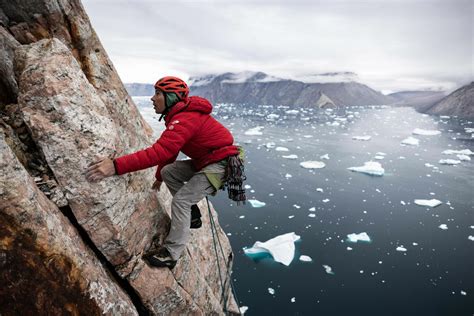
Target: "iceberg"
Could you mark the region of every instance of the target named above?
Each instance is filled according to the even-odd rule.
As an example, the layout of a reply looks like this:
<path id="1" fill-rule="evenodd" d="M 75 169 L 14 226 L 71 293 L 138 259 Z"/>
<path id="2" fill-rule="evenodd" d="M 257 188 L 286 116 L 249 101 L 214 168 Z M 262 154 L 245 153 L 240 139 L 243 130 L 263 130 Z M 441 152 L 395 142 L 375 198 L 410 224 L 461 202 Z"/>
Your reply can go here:
<path id="1" fill-rule="evenodd" d="M 438 226 L 439 228 L 443 230 L 447 230 L 448 228 L 446 224 L 442 224 Z"/>
<path id="2" fill-rule="evenodd" d="M 268 290 L 269 294 L 274 295 L 275 294 L 275 290 L 272 288 L 268 288 Z"/>
<path id="3" fill-rule="evenodd" d="M 334 275 L 335 273 L 333 272 L 331 267 L 327 265 L 321 265 L 324 267 L 325 271 L 327 274 L 331 274 Z"/>
<path id="4" fill-rule="evenodd" d="M 262 135 L 264 134 L 260 131 L 265 127 L 261 126 L 257 126 L 257 127 L 247 130 L 244 134 L 248 136 L 255 136 Z"/>
<path id="5" fill-rule="evenodd" d="M 284 151 L 285 152 L 289 151 L 289 149 L 285 147 L 276 147 L 275 150 L 278 151 Z"/>
<path id="6" fill-rule="evenodd" d="M 320 156 L 320 159 L 324 159 L 329 160 L 330 158 L 329 159 L 329 154 L 325 154 L 325 155 Z"/>
<path id="7" fill-rule="evenodd" d="M 371 136 L 353 136 L 352 139 L 354 140 L 365 141 L 369 141 L 371 138 Z"/>
<path id="8" fill-rule="evenodd" d="M 441 131 L 435 130 L 427 130 L 416 128 L 415 128 L 412 133 L 412 134 L 416 135 L 433 136 L 441 134 Z"/>
<path id="9" fill-rule="evenodd" d="M 266 204 L 267 203 L 263 202 L 257 200 L 251 199 L 247 201 L 251 204 L 251 206 L 255 208 L 259 208 L 265 206 Z"/>
<path id="10" fill-rule="evenodd" d="M 461 161 L 460 160 L 450 159 L 441 159 L 440 161 L 439 159 L 439 164 L 446 165 L 456 165 L 461 163 Z"/>
<path id="11" fill-rule="evenodd" d="M 305 262 L 312 262 L 312 258 L 308 256 L 304 255 L 301 255 L 299 258 L 300 261 Z"/>
<path id="12" fill-rule="evenodd" d="M 265 147 L 269 149 L 273 148 L 277 145 L 273 142 L 267 142 L 269 143 L 265 144 Z"/>
<path id="13" fill-rule="evenodd" d="M 286 159 L 290 159 L 293 160 L 298 158 L 298 156 L 294 154 L 290 154 L 292 155 L 283 155 L 282 157 Z"/>
<path id="14" fill-rule="evenodd" d="M 248 306 L 241 306 L 239 309 L 239 310 L 242 315 L 246 313 L 245 312 L 248 310 Z"/>
<path id="15" fill-rule="evenodd" d="M 426 206 L 431 207 L 433 208 L 438 206 L 442 204 L 442 202 L 436 199 L 424 200 L 426 199 L 416 199 L 415 198 L 414 203 L 420 206 Z"/>
<path id="16" fill-rule="evenodd" d="M 347 237 L 348 237 L 347 240 L 348 242 L 357 243 L 358 241 L 371 242 L 371 240 L 367 233 L 365 232 L 361 232 L 363 233 L 355 234 L 356 233 L 348 234 Z"/>
<path id="17" fill-rule="evenodd" d="M 415 138 L 410 136 L 410 137 L 407 138 L 402 141 L 401 144 L 406 145 L 419 145 L 419 140 Z"/>
<path id="18" fill-rule="evenodd" d="M 471 160 L 470 156 L 466 155 L 459 154 L 457 155 L 456 155 L 460 161 L 469 161 Z"/>
<path id="19" fill-rule="evenodd" d="M 474 241 L 474 236 L 469 235 L 468 238 L 469 240 Z"/>
<path id="20" fill-rule="evenodd" d="M 316 161 L 305 161 L 300 163 L 300 166 L 306 169 L 318 169 L 326 167 L 324 162 Z"/>
<path id="21" fill-rule="evenodd" d="M 384 170 L 379 162 L 368 161 L 370 162 L 364 162 L 364 166 L 354 167 L 350 167 L 346 169 L 357 172 L 364 173 L 371 175 L 378 176 L 383 176 L 384 172 Z"/>
<path id="22" fill-rule="evenodd" d="M 404 245 L 400 246 L 399 245 L 396 249 L 396 250 L 401 252 L 405 252 L 408 250 L 402 246 Z"/>
<path id="23" fill-rule="evenodd" d="M 442 152 L 442 154 L 451 155 L 455 154 L 458 155 L 466 155 L 471 156 L 469 155 L 474 155 L 474 151 L 473 153 L 470 149 L 465 149 L 461 150 L 446 150 Z"/>
<path id="24" fill-rule="evenodd" d="M 269 240 L 265 242 L 256 241 L 251 248 L 244 248 L 244 253 L 249 256 L 262 253 L 267 253 L 271 254 L 274 260 L 287 266 L 289 266 L 292 261 L 294 257 L 295 251 L 295 247 L 294 242 L 301 238 L 293 232 L 285 234 L 280 235 Z"/>

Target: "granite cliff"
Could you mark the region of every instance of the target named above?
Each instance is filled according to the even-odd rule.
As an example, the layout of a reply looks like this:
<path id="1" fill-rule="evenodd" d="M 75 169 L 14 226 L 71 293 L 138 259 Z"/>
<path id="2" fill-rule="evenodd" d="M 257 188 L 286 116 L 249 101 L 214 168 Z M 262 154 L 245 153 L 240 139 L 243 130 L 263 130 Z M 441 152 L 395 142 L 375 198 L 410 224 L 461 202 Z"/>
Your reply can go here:
<path id="1" fill-rule="evenodd" d="M 441 100 L 422 110 L 422 112 L 430 114 L 456 116 L 464 118 L 474 119 L 474 81 L 454 91 L 447 96 Z"/>
<path id="2" fill-rule="evenodd" d="M 223 254 L 217 260 L 213 248 L 208 216 L 204 215 L 202 228 L 192 232 L 192 242 L 174 270 L 150 268 L 141 258 L 142 253 L 161 243 L 169 228 L 171 195 L 164 185 L 159 193 L 151 189 L 155 171 L 147 170 L 119 177 L 112 177 L 98 183 L 89 183 L 83 174 L 88 165 L 99 156 L 114 156 L 132 152 L 152 144 L 151 129 L 142 118 L 120 79 L 92 27 L 80 1 L 52 0 L 1 0 L 0 12 L 0 157 L 0 283 L 0 315 L 7 315 L 124 315 L 223 314 L 224 309 L 238 315 L 238 307 L 230 290 L 226 269 L 231 270 L 233 254 L 228 239 L 219 226 L 218 234 L 223 246 Z M 227 281 L 222 292 L 221 278 Z M 212 216 L 217 222 L 217 214 L 211 209 Z M 223 274 L 218 273 L 218 262 Z M 207 209 L 202 200 L 201 209 Z"/>

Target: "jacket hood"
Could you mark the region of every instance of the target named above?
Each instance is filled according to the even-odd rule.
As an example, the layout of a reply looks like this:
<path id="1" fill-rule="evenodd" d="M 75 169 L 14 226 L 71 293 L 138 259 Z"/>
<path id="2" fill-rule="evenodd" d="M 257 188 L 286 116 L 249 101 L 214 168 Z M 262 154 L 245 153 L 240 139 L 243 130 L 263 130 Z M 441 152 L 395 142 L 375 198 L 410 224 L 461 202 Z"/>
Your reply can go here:
<path id="1" fill-rule="evenodd" d="M 210 114 L 212 111 L 212 105 L 207 99 L 200 97 L 196 96 L 192 96 L 184 100 L 177 103 L 171 108 L 169 113 L 165 117 L 165 122 L 167 122 L 176 114 L 183 111 L 190 112 L 199 112 L 205 114 Z"/>

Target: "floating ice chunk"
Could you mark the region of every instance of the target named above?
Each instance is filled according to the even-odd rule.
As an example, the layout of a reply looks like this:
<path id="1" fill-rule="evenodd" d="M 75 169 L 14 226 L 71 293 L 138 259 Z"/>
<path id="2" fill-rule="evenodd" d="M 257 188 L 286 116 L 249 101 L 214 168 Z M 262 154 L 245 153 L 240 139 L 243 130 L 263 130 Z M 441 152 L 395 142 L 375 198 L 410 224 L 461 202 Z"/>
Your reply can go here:
<path id="1" fill-rule="evenodd" d="M 433 208 L 438 206 L 442 204 L 442 202 L 436 199 L 432 199 L 428 200 L 424 199 L 416 199 L 415 198 L 414 203 L 420 206 L 426 206 L 431 207 Z"/>
<path id="2" fill-rule="evenodd" d="M 300 163 L 300 166 L 306 169 L 318 169 L 326 167 L 324 162 L 316 161 L 305 161 Z"/>
<path id="3" fill-rule="evenodd" d="M 245 255 L 250 255 L 262 253 L 270 253 L 275 261 L 283 264 L 287 266 L 291 263 L 294 257 L 295 249 L 294 242 L 301 238 L 293 232 L 281 235 L 280 235 L 269 240 L 265 242 L 261 242 L 259 241 L 255 242 L 252 248 L 244 248 Z"/>
<path id="4" fill-rule="evenodd" d="M 402 199 L 400 202 L 400 204 L 405 205 L 406 205 L 406 201 L 405 203 Z"/>
<path id="5" fill-rule="evenodd" d="M 294 154 L 290 154 L 292 155 L 285 155 L 287 156 L 283 155 L 282 157 L 286 159 L 290 159 L 293 160 L 298 158 L 298 156 Z"/>
<path id="6" fill-rule="evenodd" d="M 439 228 L 443 230 L 447 230 L 448 228 L 446 224 L 442 224 L 438 226 Z"/>
<path id="7" fill-rule="evenodd" d="M 322 188 L 317 188 L 316 191 L 318 192 L 322 192 L 320 193 L 324 192 Z"/>
<path id="8" fill-rule="evenodd" d="M 461 289 L 460 294 L 466 296 L 467 294 L 467 292 L 466 292 L 462 290 Z"/>
<path id="9" fill-rule="evenodd" d="M 239 309 L 239 310 L 242 315 L 246 313 L 245 312 L 248 310 L 248 306 L 241 306 Z"/>
<path id="10" fill-rule="evenodd" d="M 288 110 L 284 112 L 287 114 L 295 115 L 299 113 L 299 111 L 297 110 Z"/>
<path id="11" fill-rule="evenodd" d="M 442 154 L 451 155 L 458 155 L 456 154 L 465 155 L 474 155 L 474 151 L 473 153 L 470 149 L 465 149 L 461 150 L 446 150 L 442 152 Z"/>
<path id="12" fill-rule="evenodd" d="M 377 152 L 376 155 L 386 156 L 385 155 L 387 154 L 383 152 Z"/>
<path id="13" fill-rule="evenodd" d="M 449 116 L 445 116 L 441 115 L 440 118 L 443 119 L 448 119 L 451 117 Z"/>
<path id="14" fill-rule="evenodd" d="M 245 218 L 245 215 L 241 215 L 240 217 L 239 215 L 239 219 L 241 219 Z"/>
<path id="15" fill-rule="evenodd" d="M 412 133 L 412 134 L 417 135 L 432 136 L 441 134 L 441 131 L 435 130 L 427 130 L 416 128 L 415 128 Z"/>
<path id="16" fill-rule="evenodd" d="M 322 202 L 325 203 L 326 203 L 330 201 L 330 199 L 323 199 Z"/>
<path id="17" fill-rule="evenodd" d="M 401 144 L 406 145 L 419 145 L 419 140 L 415 138 L 410 136 L 410 137 L 407 138 L 402 141 Z"/>
<path id="18" fill-rule="evenodd" d="M 265 127 L 261 126 L 257 126 L 257 127 L 252 128 L 246 131 L 244 134 L 248 136 L 255 136 L 262 135 L 264 134 L 260 131 Z"/>
<path id="19" fill-rule="evenodd" d="M 345 248 L 349 251 L 350 251 L 354 248 L 349 247 Z"/>
<path id="20" fill-rule="evenodd" d="M 309 210 L 309 211 L 313 212 L 317 209 L 315 207 L 311 207 Z"/>
<path id="21" fill-rule="evenodd" d="M 304 138 L 311 138 L 314 136 L 312 135 L 303 135 Z"/>
<path id="22" fill-rule="evenodd" d="M 251 206 L 255 208 L 259 208 L 265 206 L 266 204 L 267 203 L 263 202 L 257 200 L 251 199 L 247 201 L 251 204 Z"/>
<path id="23" fill-rule="evenodd" d="M 268 288 L 268 290 L 269 294 L 274 295 L 275 294 L 275 290 L 272 288 Z"/>
<path id="24" fill-rule="evenodd" d="M 287 216 L 289 217 L 287 218 L 291 219 L 295 217 L 294 215 Z"/>
<path id="25" fill-rule="evenodd" d="M 364 162 L 364 166 L 354 167 L 352 167 L 346 168 L 352 171 L 369 174 L 370 175 L 379 176 L 383 176 L 384 172 L 384 170 L 379 162 L 368 161 L 370 162 Z"/>
<path id="26" fill-rule="evenodd" d="M 278 151 L 282 151 L 287 152 L 290 150 L 288 148 L 284 147 L 276 147 L 275 150 Z"/>
<path id="27" fill-rule="evenodd" d="M 309 213 L 311 214 L 308 214 L 308 218 L 309 217 L 313 218 L 317 216 L 313 213 Z"/>
<path id="28" fill-rule="evenodd" d="M 424 164 L 425 166 L 430 168 L 435 167 L 435 166 L 429 163 L 426 163 Z"/>
<path id="29" fill-rule="evenodd" d="M 350 242 L 356 243 L 359 241 L 367 242 L 371 242 L 371 240 L 367 233 L 365 232 L 361 232 L 363 233 L 355 234 L 356 233 L 348 234 L 347 237 L 348 237 L 347 241 Z"/>
<path id="30" fill-rule="evenodd" d="M 468 237 L 469 240 L 474 241 L 474 236 L 470 235 Z"/>
<path id="31" fill-rule="evenodd" d="M 353 136 L 352 139 L 354 140 L 365 141 L 369 141 L 371 138 L 371 136 Z"/>
<path id="32" fill-rule="evenodd" d="M 291 178 L 292 176 L 292 175 L 288 173 L 284 176 L 287 178 Z"/>
<path id="33" fill-rule="evenodd" d="M 460 160 L 450 159 L 441 159 L 440 161 L 439 159 L 439 164 L 446 165 L 456 165 L 461 163 L 461 161 Z"/>
<path id="34" fill-rule="evenodd" d="M 273 148 L 277 145 L 273 142 L 269 142 L 265 144 L 265 147 L 269 149 Z"/>
<path id="35" fill-rule="evenodd" d="M 385 157 L 386 156 L 378 155 L 374 157 L 375 159 L 380 160 L 384 159 Z"/>
<path id="36" fill-rule="evenodd" d="M 331 274 L 334 275 L 334 272 L 333 272 L 331 267 L 327 265 L 321 265 L 324 267 L 325 271 L 327 274 Z"/>
<path id="37" fill-rule="evenodd" d="M 270 114 L 266 116 L 266 119 L 269 120 L 275 120 L 279 118 L 280 116 L 281 115 L 274 114 Z"/>
<path id="38" fill-rule="evenodd" d="M 459 154 L 461 155 L 457 155 L 457 156 L 460 161 L 469 161 L 471 160 L 470 156 L 466 155 Z"/>
<path id="39" fill-rule="evenodd" d="M 290 301 L 293 303 L 295 302 L 295 297 L 292 297 Z"/>
<path id="40" fill-rule="evenodd" d="M 324 159 L 329 160 L 330 159 L 328 154 L 326 154 L 321 156 L 320 155 L 320 159 Z"/>
<path id="41" fill-rule="evenodd" d="M 307 262 L 312 262 L 312 258 L 306 255 L 301 255 L 299 258 L 300 261 Z"/>
<path id="42" fill-rule="evenodd" d="M 402 246 L 404 245 L 401 246 L 398 246 L 396 249 L 396 251 L 405 252 L 408 250 Z"/>

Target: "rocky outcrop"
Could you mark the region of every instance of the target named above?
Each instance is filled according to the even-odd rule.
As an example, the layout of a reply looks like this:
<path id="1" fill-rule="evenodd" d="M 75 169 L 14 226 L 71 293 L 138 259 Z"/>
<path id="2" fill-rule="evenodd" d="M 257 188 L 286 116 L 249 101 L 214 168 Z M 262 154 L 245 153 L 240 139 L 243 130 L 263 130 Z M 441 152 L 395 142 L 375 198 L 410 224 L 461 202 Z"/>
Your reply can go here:
<path id="1" fill-rule="evenodd" d="M 430 114 L 442 115 L 457 116 L 461 118 L 467 118 L 471 119 L 474 118 L 474 82 L 473 82 L 460 88 L 456 90 L 447 96 L 443 99 L 429 107 L 423 110 L 422 112 Z"/>
<path id="2" fill-rule="evenodd" d="M 155 171 L 147 170 L 119 177 L 108 178 L 98 183 L 88 183 L 83 174 L 88 165 L 98 157 L 122 155 L 149 146 L 153 141 L 150 129 L 131 100 L 99 41 L 79 1 L 18 1 L 2 2 L 0 14 L 0 43 L 7 54 L 0 59 L 0 74 L 2 89 L 0 96 L 2 161 L 0 199 L 0 264 L 9 271 L 4 280 L 0 300 L 5 302 L 11 296 L 26 295 L 30 300 L 15 299 L 0 305 L 0 314 L 5 315 L 37 305 L 32 314 L 61 314 L 73 311 L 95 315 L 103 313 L 129 315 L 138 314 L 222 314 L 227 300 L 226 310 L 238 314 L 238 308 L 229 288 L 227 270 L 231 271 L 232 251 L 225 233 L 218 227 L 219 238 L 223 244 L 223 253 L 217 261 L 213 248 L 208 216 L 203 216 L 203 228 L 192 233 L 192 242 L 174 270 L 150 268 L 141 258 L 142 253 L 161 243 L 169 228 L 171 196 L 165 187 L 158 193 L 151 190 Z M 22 269 L 28 272 L 20 275 L 25 286 L 17 288 L 17 273 Z M 227 280 L 223 296 L 220 278 Z M 28 271 L 40 271 L 38 278 Z M 216 212 L 211 208 L 212 217 L 217 221 Z M 224 275 L 218 275 L 217 262 Z M 201 209 L 208 209 L 202 201 Z M 38 287 L 27 286 L 38 282 Z"/>
<path id="3" fill-rule="evenodd" d="M 423 112 L 434 104 L 442 99 L 447 95 L 442 91 L 402 91 L 394 93 L 387 95 L 397 100 L 391 106 L 407 106 L 414 107 L 418 111 Z"/>
<path id="4" fill-rule="evenodd" d="M 212 102 L 229 103 L 254 104 L 264 104 L 283 105 L 291 107 L 312 107 L 319 106 L 320 95 L 323 94 L 331 100 L 336 107 L 360 105 L 391 104 L 395 100 L 360 83 L 356 82 L 318 83 L 305 83 L 300 81 L 281 79 L 269 76 L 261 72 L 256 72 L 249 76 L 247 72 L 245 78 L 242 74 L 226 73 L 214 76 L 207 76 L 190 79 L 191 85 L 191 94 L 198 95 L 209 98 Z"/>

